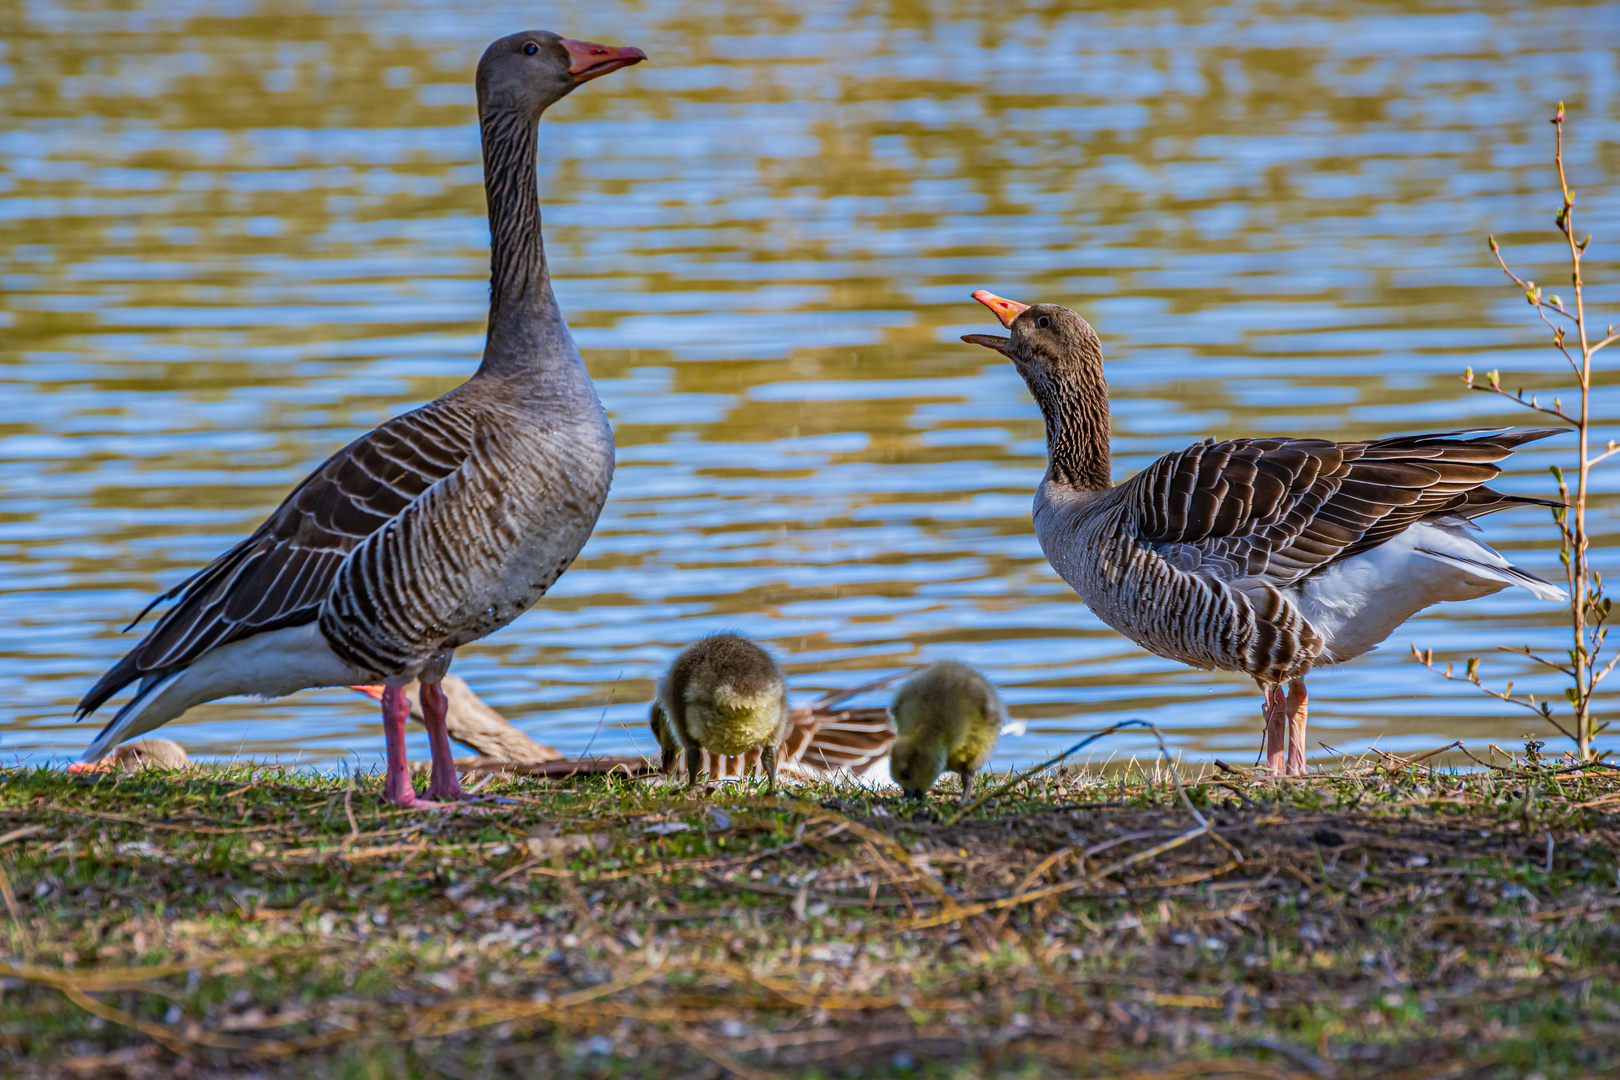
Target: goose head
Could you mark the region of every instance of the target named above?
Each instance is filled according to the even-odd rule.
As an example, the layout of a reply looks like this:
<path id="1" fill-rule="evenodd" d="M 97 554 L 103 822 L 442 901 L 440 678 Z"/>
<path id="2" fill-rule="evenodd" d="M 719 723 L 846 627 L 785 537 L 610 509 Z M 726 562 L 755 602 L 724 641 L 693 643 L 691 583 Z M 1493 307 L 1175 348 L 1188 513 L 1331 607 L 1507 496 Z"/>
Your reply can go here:
<path id="1" fill-rule="evenodd" d="M 1071 382 L 1082 373 L 1100 368 L 1102 361 L 1100 338 L 1089 323 L 1071 308 L 1049 303 L 1029 305 L 1001 297 L 982 289 L 972 293 L 972 298 L 989 308 L 1012 334 L 1008 337 L 984 334 L 963 334 L 962 341 L 993 349 L 1008 357 L 1034 391 L 1039 384 Z"/>
<path id="2" fill-rule="evenodd" d="M 545 109 L 584 83 L 647 58 L 640 48 L 610 46 L 564 38 L 554 33 L 536 30 L 518 33 L 499 39 L 488 47 L 477 66 L 476 85 L 480 114 L 516 113 L 533 122 Z"/>

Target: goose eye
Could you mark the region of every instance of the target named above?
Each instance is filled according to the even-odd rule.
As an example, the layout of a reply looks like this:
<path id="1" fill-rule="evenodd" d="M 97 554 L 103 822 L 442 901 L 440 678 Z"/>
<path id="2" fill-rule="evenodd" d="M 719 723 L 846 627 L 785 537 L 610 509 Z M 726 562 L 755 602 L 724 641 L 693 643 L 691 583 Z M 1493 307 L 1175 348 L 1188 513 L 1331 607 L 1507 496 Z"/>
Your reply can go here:
<path id="1" fill-rule="evenodd" d="M 1050 325 L 1050 321 L 1049 317 L 1043 316 L 1038 318 L 1036 324 L 1038 328 L 1048 328 Z"/>
<path id="2" fill-rule="evenodd" d="M 539 50 L 537 43 L 530 41 L 524 44 L 522 51 L 525 55 L 532 56 L 536 55 Z"/>

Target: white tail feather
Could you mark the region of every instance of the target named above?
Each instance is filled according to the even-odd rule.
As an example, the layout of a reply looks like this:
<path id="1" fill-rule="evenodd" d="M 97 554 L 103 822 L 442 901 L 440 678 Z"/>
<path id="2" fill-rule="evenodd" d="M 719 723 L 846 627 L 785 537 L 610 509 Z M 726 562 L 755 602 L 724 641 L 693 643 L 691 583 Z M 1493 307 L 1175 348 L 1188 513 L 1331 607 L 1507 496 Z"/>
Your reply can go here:
<path id="1" fill-rule="evenodd" d="M 1492 563 L 1437 551 L 1429 548 L 1419 547 L 1414 549 L 1419 553 L 1462 570 L 1472 575 L 1524 588 L 1540 599 L 1562 601 L 1568 600 L 1565 590 L 1505 561 Z"/>
<path id="2" fill-rule="evenodd" d="M 183 669 L 166 677 L 150 676 L 142 681 L 135 697 L 125 704 L 101 730 L 82 756 L 82 761 L 98 761 L 115 745 L 160 726 L 173 716 L 153 707 L 163 698 L 163 693 L 186 673 Z"/>
<path id="3" fill-rule="evenodd" d="M 97 760 L 118 743 L 158 727 L 196 705 L 228 696 L 257 695 L 263 698 L 281 697 L 307 687 L 348 686 L 377 680 L 342 660 L 328 646 L 316 623 L 261 633 L 208 651 L 189 666 L 162 678 L 149 676 L 87 749 L 84 760 Z"/>

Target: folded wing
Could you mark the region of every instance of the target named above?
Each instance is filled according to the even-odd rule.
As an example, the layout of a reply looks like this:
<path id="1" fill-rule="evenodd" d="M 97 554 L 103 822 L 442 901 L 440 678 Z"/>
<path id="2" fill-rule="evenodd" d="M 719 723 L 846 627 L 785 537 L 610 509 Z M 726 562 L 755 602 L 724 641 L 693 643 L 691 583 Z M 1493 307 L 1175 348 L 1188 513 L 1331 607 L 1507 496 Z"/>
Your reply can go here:
<path id="1" fill-rule="evenodd" d="M 1470 518 L 1509 506 L 1544 501 L 1498 493 L 1485 485 L 1500 473 L 1497 463 L 1524 443 L 1559 433 L 1562 428 L 1507 431 L 1438 433 L 1350 443 L 1288 438 L 1209 441 L 1163 457 L 1129 481 L 1137 507 L 1138 539 L 1181 570 L 1229 581 L 1248 579 L 1282 589 L 1336 561 L 1375 548 L 1418 521 L 1448 513 Z"/>
<path id="2" fill-rule="evenodd" d="M 455 394 L 389 421 L 336 453 L 289 494 L 282 504 L 253 534 L 148 606 L 178 598 L 142 641 L 100 679 L 77 707 L 78 716 L 88 715 L 129 682 L 159 673 L 181 669 L 212 649 L 262 632 L 313 622 L 351 550 L 404 511 L 437 481 L 455 472 L 472 452 L 474 428 Z"/>

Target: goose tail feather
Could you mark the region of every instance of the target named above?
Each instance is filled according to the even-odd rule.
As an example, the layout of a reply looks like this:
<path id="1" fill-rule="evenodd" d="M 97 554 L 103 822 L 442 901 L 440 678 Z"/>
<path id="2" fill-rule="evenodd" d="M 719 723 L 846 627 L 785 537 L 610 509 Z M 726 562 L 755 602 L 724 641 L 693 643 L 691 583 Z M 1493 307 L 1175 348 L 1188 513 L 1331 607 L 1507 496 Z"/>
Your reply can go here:
<path id="1" fill-rule="evenodd" d="M 163 699 L 165 691 L 184 675 L 186 668 L 169 673 L 156 673 L 143 679 L 137 692 L 100 731 L 81 757 L 84 762 L 99 761 L 113 747 L 135 736 L 157 728 L 171 719 L 175 713 L 157 707 Z"/>
<path id="2" fill-rule="evenodd" d="M 1540 599 L 1551 601 L 1566 601 L 1568 597 L 1565 590 L 1503 560 L 1499 562 L 1487 562 L 1452 553 L 1441 552 L 1431 548 L 1417 547 L 1416 552 L 1452 566 L 1471 575 L 1501 582 L 1506 585 L 1524 588 Z"/>

